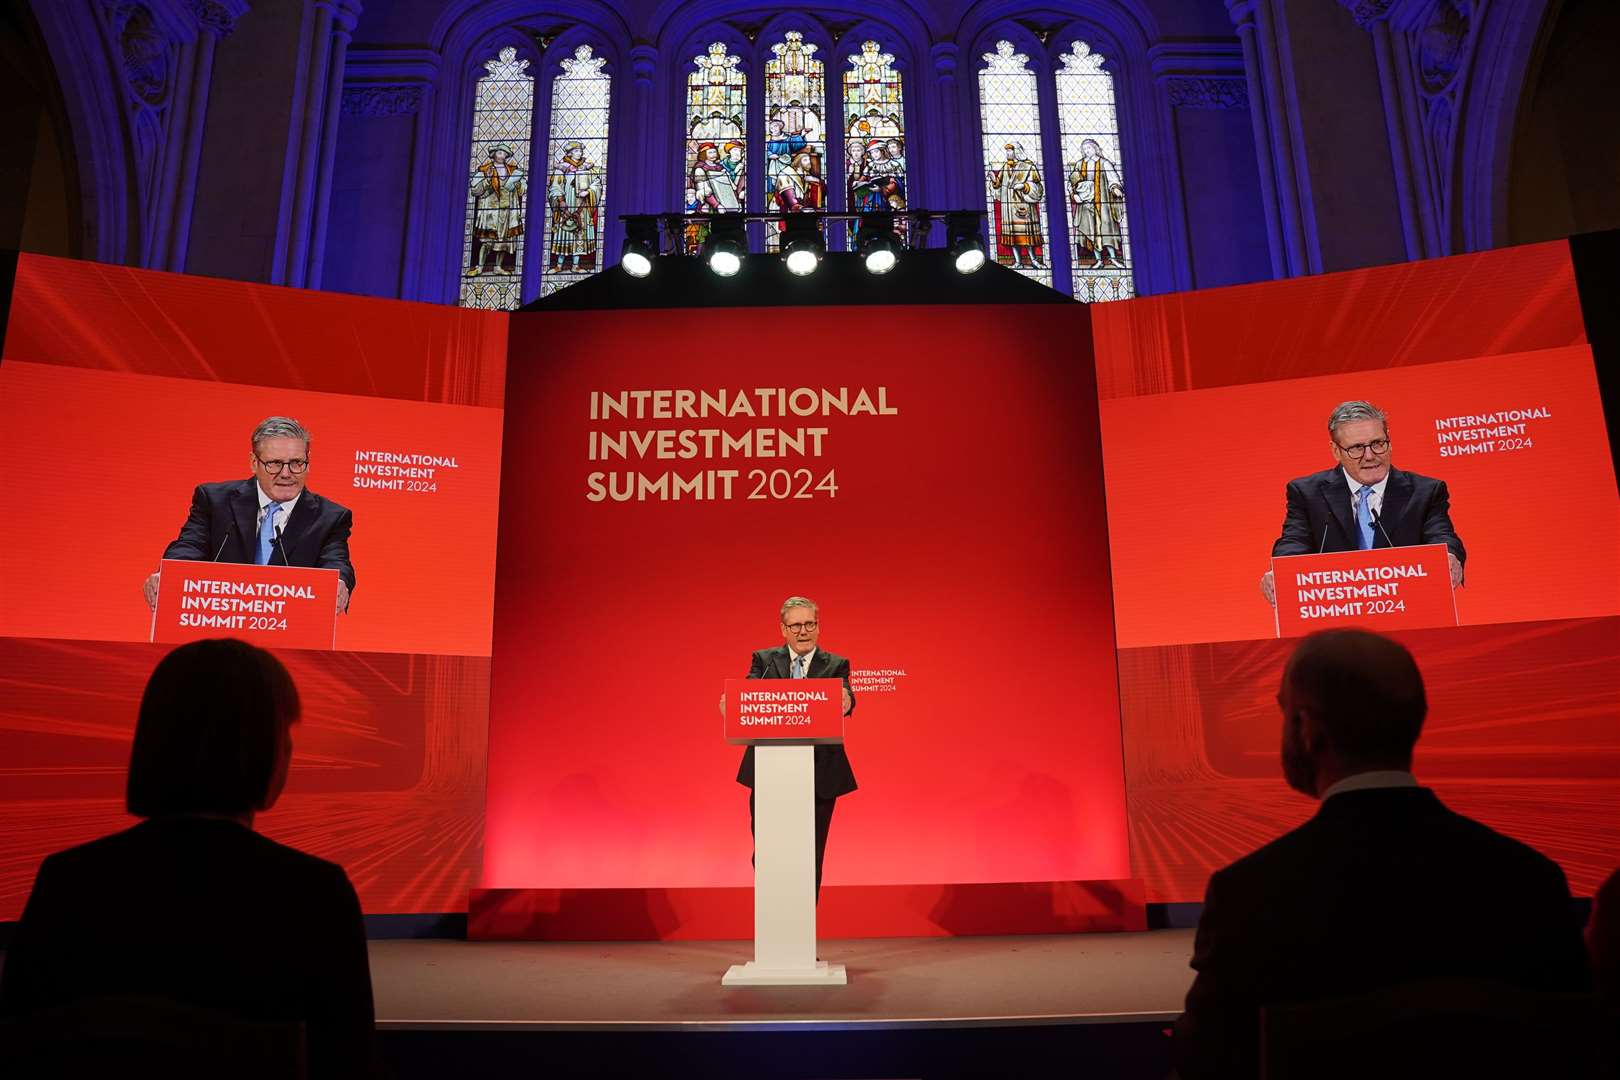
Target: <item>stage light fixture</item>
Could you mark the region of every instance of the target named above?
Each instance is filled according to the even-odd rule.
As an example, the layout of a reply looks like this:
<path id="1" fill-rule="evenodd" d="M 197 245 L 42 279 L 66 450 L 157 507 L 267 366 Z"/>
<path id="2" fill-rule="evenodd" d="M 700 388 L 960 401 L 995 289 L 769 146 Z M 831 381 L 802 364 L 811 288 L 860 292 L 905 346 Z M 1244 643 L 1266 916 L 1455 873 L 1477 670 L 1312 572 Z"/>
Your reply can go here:
<path id="1" fill-rule="evenodd" d="M 621 267 L 632 277 L 643 278 L 651 273 L 654 259 L 659 253 L 657 217 L 653 215 L 629 215 L 624 218 L 626 230 L 626 236 L 621 253 Z"/>
<path id="2" fill-rule="evenodd" d="M 740 270 L 742 257 L 746 249 L 746 238 L 743 215 L 739 213 L 715 215 L 709 225 L 709 233 L 699 252 L 711 271 L 722 277 L 734 276 Z"/>
<path id="3" fill-rule="evenodd" d="M 859 223 L 859 250 L 868 271 L 875 274 L 888 273 L 897 264 L 900 245 L 894 233 L 893 215 L 888 213 L 872 213 L 861 215 Z"/>
<path id="4" fill-rule="evenodd" d="M 799 277 L 815 272 L 826 252 L 826 245 L 821 233 L 818 219 L 813 216 L 791 213 L 787 218 L 782 240 L 782 245 L 788 270 Z"/>
<path id="5" fill-rule="evenodd" d="M 955 213 L 947 216 L 947 244 L 956 270 L 964 275 L 979 270 L 985 263 L 988 257 L 980 233 L 978 213 Z"/>

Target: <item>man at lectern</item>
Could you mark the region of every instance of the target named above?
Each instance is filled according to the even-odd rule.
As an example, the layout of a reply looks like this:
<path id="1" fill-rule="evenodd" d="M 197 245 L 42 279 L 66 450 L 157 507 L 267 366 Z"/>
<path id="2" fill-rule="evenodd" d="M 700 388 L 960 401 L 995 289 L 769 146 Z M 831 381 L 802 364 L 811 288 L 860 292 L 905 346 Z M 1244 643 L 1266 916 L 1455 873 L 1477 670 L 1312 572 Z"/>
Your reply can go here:
<path id="1" fill-rule="evenodd" d="M 1286 512 L 1281 534 L 1272 547 L 1272 557 L 1444 543 L 1447 547 L 1452 587 L 1463 585 L 1466 551 L 1449 517 L 1449 494 L 1444 481 L 1395 469 L 1391 463 L 1392 446 L 1385 414 L 1367 401 L 1345 401 L 1334 409 L 1328 420 L 1331 451 L 1337 464 L 1334 468 L 1290 481 L 1286 490 Z M 1259 585 L 1267 601 L 1275 604 L 1273 573 L 1267 570 Z"/>
<path id="2" fill-rule="evenodd" d="M 847 716 L 853 712 L 854 702 L 849 682 L 850 664 L 847 659 L 817 647 L 820 627 L 818 606 L 807 598 L 796 596 L 786 599 L 779 612 L 785 645 L 753 652 L 747 679 L 836 678 L 843 680 L 843 714 Z M 816 886 L 819 894 L 826 840 L 836 799 L 858 787 L 843 745 L 819 745 L 814 748 Z M 754 747 L 746 748 L 736 780 L 752 789 L 754 784 Z M 751 791 L 749 803 L 752 829 L 754 803 Z"/>
<path id="3" fill-rule="evenodd" d="M 330 568 L 338 570 L 337 612 L 345 613 L 356 580 L 348 548 L 352 511 L 306 488 L 311 446 L 310 433 L 294 419 L 274 415 L 260 422 L 251 435 L 250 479 L 199 484 L 194 491 L 189 514 L 176 539 L 168 545 L 161 557 L 171 559 Z M 148 605 L 156 606 L 160 575 L 154 572 L 143 583 Z"/>

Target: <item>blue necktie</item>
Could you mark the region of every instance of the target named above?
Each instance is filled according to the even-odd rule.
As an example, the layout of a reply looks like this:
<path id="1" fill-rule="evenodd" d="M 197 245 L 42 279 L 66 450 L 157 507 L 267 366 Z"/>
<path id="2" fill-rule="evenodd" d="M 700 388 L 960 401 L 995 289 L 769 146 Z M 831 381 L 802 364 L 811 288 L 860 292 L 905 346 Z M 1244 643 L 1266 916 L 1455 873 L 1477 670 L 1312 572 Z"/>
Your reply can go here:
<path id="1" fill-rule="evenodd" d="M 278 503 L 272 502 L 268 504 L 266 512 L 258 533 L 258 546 L 256 562 L 259 566 L 269 564 L 274 536 L 274 524 L 283 507 Z"/>
<path id="2" fill-rule="evenodd" d="M 805 677 L 805 657 L 802 655 L 796 655 L 793 662 L 792 669 L 792 679 L 801 679 Z"/>
<path id="3" fill-rule="evenodd" d="M 1369 500 L 1374 489 L 1368 484 L 1359 489 L 1358 494 L 1359 502 L 1357 514 L 1357 521 L 1360 537 L 1360 548 L 1363 550 L 1372 549 L 1374 541 L 1374 532 L 1370 505 Z"/>

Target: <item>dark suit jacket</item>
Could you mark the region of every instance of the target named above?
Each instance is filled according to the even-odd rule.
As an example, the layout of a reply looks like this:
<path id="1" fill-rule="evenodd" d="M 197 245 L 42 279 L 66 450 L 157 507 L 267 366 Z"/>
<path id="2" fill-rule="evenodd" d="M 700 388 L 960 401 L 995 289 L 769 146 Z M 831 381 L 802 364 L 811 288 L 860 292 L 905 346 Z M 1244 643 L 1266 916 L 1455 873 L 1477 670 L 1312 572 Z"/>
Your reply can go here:
<path id="1" fill-rule="evenodd" d="M 257 480 L 206 483 L 196 486 L 188 517 L 177 538 L 166 547 L 162 558 L 247 563 L 256 561 L 258 507 Z M 355 574 L 350 561 L 348 540 L 352 526 L 352 513 L 348 509 L 305 488 L 281 532 L 279 542 L 272 545 L 270 564 L 337 569 L 351 593 L 355 586 Z"/>
<path id="2" fill-rule="evenodd" d="M 814 747 L 815 795 L 819 799 L 834 798 L 855 791 L 857 786 L 844 746 L 840 745 L 818 745 Z M 756 651 L 752 655 L 748 678 L 791 679 L 791 652 L 786 644 L 780 647 Z M 807 672 L 807 678 L 839 678 L 849 691 L 850 661 L 818 647 Z M 753 788 L 754 778 L 753 747 L 748 747 L 743 756 L 737 776 L 737 782 Z M 854 696 L 851 690 L 850 714 L 854 709 Z"/>
<path id="3" fill-rule="evenodd" d="M 1337 467 L 1288 482 L 1286 493 L 1287 507 L 1281 535 L 1273 545 L 1272 556 L 1296 555 L 1358 550 L 1359 540 L 1349 486 L 1342 469 Z M 1461 562 L 1466 562 L 1466 552 L 1449 516 L 1449 495 L 1444 481 L 1391 468 L 1378 521 L 1382 528 L 1375 527 L 1373 547 L 1384 547 L 1444 543 Z"/>
<path id="4" fill-rule="evenodd" d="M 1540 990 L 1582 992 L 1589 986 L 1583 946 L 1564 875 L 1557 865 L 1525 845 L 1447 809 L 1428 788 L 1407 788 L 1344 792 L 1327 799 L 1312 820 L 1215 874 L 1209 882 L 1192 961 L 1197 974 L 1176 1027 L 1175 1054 L 1182 1080 L 1206 1077 L 1253 1077 L 1258 1069 L 1258 1007 L 1369 992 L 1380 987 L 1431 977 L 1485 978 Z"/>
<path id="5" fill-rule="evenodd" d="M 165 997 L 261 1020 L 305 1022 L 310 1076 L 350 1077 L 369 1069 L 374 1013 L 365 935 L 358 897 L 341 867 L 275 843 L 234 821 L 191 817 L 151 819 L 127 830 L 48 857 L 41 866 L 0 973 L 0 1012 L 14 1016 L 88 997 L 133 995 Z"/>

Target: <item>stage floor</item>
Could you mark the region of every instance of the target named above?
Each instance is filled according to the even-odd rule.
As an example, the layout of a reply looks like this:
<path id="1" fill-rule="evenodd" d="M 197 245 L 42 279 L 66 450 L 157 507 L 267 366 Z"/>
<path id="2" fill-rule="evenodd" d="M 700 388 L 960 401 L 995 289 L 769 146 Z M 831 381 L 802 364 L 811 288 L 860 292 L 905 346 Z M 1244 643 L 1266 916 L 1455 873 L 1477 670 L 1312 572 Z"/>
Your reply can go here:
<path id="1" fill-rule="evenodd" d="M 473 942 L 442 940 L 372 941 L 370 947 L 378 1028 L 386 1031 L 768 1031 L 1168 1022 L 1178 1016 L 1193 974 L 1188 967 L 1194 931 L 1166 930 L 1138 933 L 822 941 L 821 958 L 846 964 L 850 981 L 846 987 L 726 989 L 719 982 L 728 965 L 753 958 L 750 942 Z"/>

